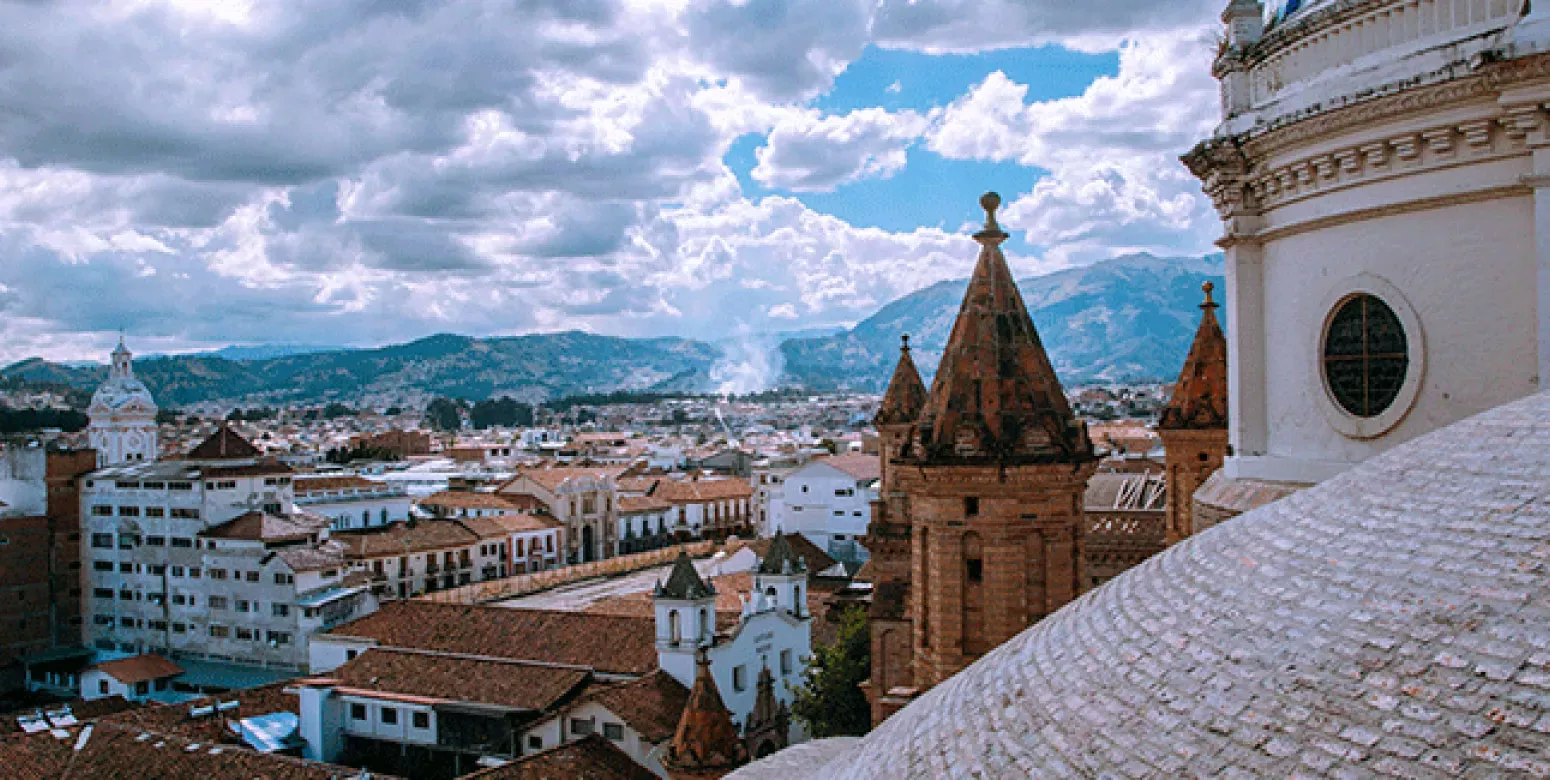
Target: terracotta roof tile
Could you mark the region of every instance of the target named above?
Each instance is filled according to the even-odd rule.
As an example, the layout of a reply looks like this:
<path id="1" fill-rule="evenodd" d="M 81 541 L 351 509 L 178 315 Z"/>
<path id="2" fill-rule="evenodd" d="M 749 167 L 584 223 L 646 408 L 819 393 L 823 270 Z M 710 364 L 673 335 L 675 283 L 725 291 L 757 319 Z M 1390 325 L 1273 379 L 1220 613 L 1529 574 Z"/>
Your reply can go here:
<path id="1" fill-rule="evenodd" d="M 253 445 L 234 430 L 226 422 L 222 422 L 217 430 L 187 454 L 186 458 L 190 460 L 212 460 L 249 459 L 259 457 L 262 453 Z"/>
<path id="2" fill-rule="evenodd" d="M 1084 462 L 1094 459 L 1090 441 L 1070 407 L 999 245 L 1008 237 L 994 221 L 1000 198 L 990 192 L 981 201 L 987 212 L 986 228 L 974 236 L 982 245 L 978 260 L 917 426 L 911 455 L 928 460 L 960 459 L 1001 461 Z"/>
<path id="3" fill-rule="evenodd" d="M 583 666 L 607 673 L 642 675 L 657 669 L 655 619 L 589 613 L 522 609 L 405 600 L 386 603 L 377 612 L 330 629 L 327 634 L 373 639 L 384 646 Z"/>
<path id="4" fill-rule="evenodd" d="M 855 479 L 862 482 L 879 480 L 881 475 L 881 461 L 880 456 L 855 453 L 849 453 L 822 458 L 814 462 L 826 464 L 843 472 Z"/>
<path id="5" fill-rule="evenodd" d="M 75 741 L 68 743 L 73 752 L 68 770 L 57 778 L 155 778 L 169 780 L 208 780 L 227 777 L 260 778 L 267 780 L 330 780 L 361 776 L 358 770 L 273 754 L 264 754 L 240 747 L 193 741 L 177 736 L 139 730 L 112 723 L 100 721 L 83 728 Z"/>
<path id="6" fill-rule="evenodd" d="M 345 557 L 354 559 L 379 557 L 426 551 L 468 547 L 478 542 L 478 536 L 466 526 L 455 520 L 419 520 L 413 523 L 397 522 L 378 528 L 333 532 L 329 538 L 343 546 Z"/>
<path id="7" fill-rule="evenodd" d="M 665 511 L 674 505 L 669 502 L 648 496 L 621 496 L 618 500 L 618 506 L 621 514 L 642 514 Z"/>
<path id="8" fill-rule="evenodd" d="M 602 737 L 594 734 L 585 738 L 525 757 L 506 765 L 463 776 L 460 780 L 559 780 L 573 778 L 585 778 L 589 780 L 655 780 L 656 776 L 637 763 L 627 754 Z"/>
<path id="9" fill-rule="evenodd" d="M 355 475 L 347 476 L 313 477 L 297 477 L 293 483 L 294 491 L 297 496 L 301 496 L 330 491 L 351 490 L 373 490 L 385 487 L 384 485 Z"/>
<path id="10" fill-rule="evenodd" d="M 655 744 L 671 738 L 674 734 L 688 700 L 690 691 L 668 673 L 660 670 L 634 680 L 593 688 L 583 695 L 577 702 L 592 702 L 604 707 L 617 716 L 642 736 L 645 741 Z"/>
<path id="11" fill-rule="evenodd" d="M 463 701 L 537 712 L 547 711 L 580 691 L 592 678 L 590 671 L 527 662 L 386 649 L 371 649 L 314 681 L 326 681 L 348 689 L 445 701 Z"/>
<path id="12" fill-rule="evenodd" d="M 526 469 L 519 471 L 515 477 L 500 488 L 498 492 L 507 493 L 506 487 L 523 478 L 530 479 L 551 493 L 558 489 L 566 482 L 572 479 L 587 478 L 611 480 L 616 478 L 625 471 L 625 467 L 594 468 L 578 467 L 557 467 L 544 469 Z"/>
<path id="13" fill-rule="evenodd" d="M 564 525 L 550 516 L 525 513 L 513 513 L 473 518 L 460 518 L 456 520 L 481 538 L 503 537 L 507 534 L 562 529 Z"/>
<path id="14" fill-rule="evenodd" d="M 236 743 L 236 736 L 223 728 L 219 718 L 189 718 L 191 709 L 213 705 L 219 702 L 238 702 L 235 714 L 243 718 L 282 712 L 299 713 L 299 696 L 284 691 L 292 683 L 284 681 L 174 704 L 155 704 L 106 715 L 100 719 L 130 728 L 146 729 L 198 741 Z"/>
<path id="15" fill-rule="evenodd" d="M 1172 397 L 1160 416 L 1159 429 L 1226 429 L 1228 416 L 1227 343 L 1214 311 L 1219 307 L 1211 297 L 1213 284 L 1207 281 L 1203 286 L 1205 299 L 1201 306 L 1203 314 L 1193 342 Z"/>
<path id="16" fill-rule="evenodd" d="M 206 538 L 248 541 L 274 542 L 307 539 L 327 524 L 325 520 L 306 515 L 279 516 L 255 510 L 204 530 L 199 535 Z"/>
<path id="17" fill-rule="evenodd" d="M 97 663 L 93 668 L 107 674 L 122 683 L 129 684 L 175 676 L 183 673 L 184 669 L 168 659 L 156 654 L 143 654 L 128 658 Z"/>
<path id="18" fill-rule="evenodd" d="M 695 683 L 672 741 L 663 759 L 664 766 L 671 774 L 676 770 L 688 773 L 710 770 L 730 770 L 747 762 L 748 756 L 729 711 L 724 704 L 710 671 L 709 661 L 702 653 L 697 662 Z"/>
<path id="19" fill-rule="evenodd" d="M 733 499 L 746 499 L 752 496 L 753 488 L 747 480 L 735 478 L 725 479 L 664 479 L 659 481 L 649 496 L 675 504 L 698 503 L 710 501 Z"/>
<path id="20" fill-rule="evenodd" d="M 880 404 L 873 424 L 882 425 L 912 423 L 917 419 L 926 402 L 927 391 L 911 355 L 908 334 L 902 337 L 901 354 L 894 373 Z"/>

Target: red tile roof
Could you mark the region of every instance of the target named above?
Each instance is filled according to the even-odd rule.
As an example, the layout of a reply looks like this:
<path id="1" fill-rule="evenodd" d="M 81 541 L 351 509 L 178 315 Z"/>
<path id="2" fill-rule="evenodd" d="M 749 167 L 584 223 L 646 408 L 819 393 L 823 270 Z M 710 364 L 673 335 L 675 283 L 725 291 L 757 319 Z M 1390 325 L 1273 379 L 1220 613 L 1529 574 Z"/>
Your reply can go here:
<path id="1" fill-rule="evenodd" d="M 470 491 L 442 491 L 417 501 L 422 506 L 435 506 L 449 508 L 516 509 L 517 507 L 508 499 L 495 493 Z"/>
<path id="2" fill-rule="evenodd" d="M 330 629 L 325 635 L 366 638 L 377 641 L 381 646 L 583 666 L 605 673 L 643 675 L 657 669 L 655 622 L 653 617 L 627 617 L 588 613 L 452 604 L 413 600 L 385 603 L 377 612 Z"/>
<path id="3" fill-rule="evenodd" d="M 585 738 L 525 757 L 508 764 L 462 776 L 461 780 L 568 780 L 572 778 L 584 778 L 588 780 L 655 780 L 656 776 L 637 763 L 627 754 L 602 737 L 594 734 Z"/>
<path id="4" fill-rule="evenodd" d="M 698 503 L 730 499 L 746 499 L 752 496 L 753 488 L 747 480 L 736 478 L 725 479 L 688 479 L 680 480 L 666 479 L 659 481 L 651 493 L 651 497 L 677 504 Z"/>
<path id="5" fill-rule="evenodd" d="M 840 470 L 858 481 L 873 481 L 879 479 L 881 474 L 879 456 L 854 453 L 849 453 L 820 459 L 816 462 L 823 463 Z"/>
<path id="6" fill-rule="evenodd" d="M 226 422 L 222 422 L 216 431 L 199 445 L 189 452 L 186 458 L 190 460 L 210 460 L 249 459 L 258 457 L 262 454 L 258 449 L 235 431 Z"/>
<path id="7" fill-rule="evenodd" d="M 190 718 L 189 713 L 192 709 L 214 705 L 219 702 L 238 702 L 233 715 L 245 718 L 281 712 L 300 713 L 299 696 L 284 691 L 292 683 L 285 681 L 174 704 L 156 704 L 106 715 L 100 719 L 128 728 L 145 729 L 198 741 L 237 744 L 237 737 L 223 726 L 220 718 Z"/>
<path id="8" fill-rule="evenodd" d="M 674 506 L 669 502 L 648 496 L 621 496 L 618 500 L 618 506 L 621 514 L 645 514 L 666 511 Z"/>
<path id="9" fill-rule="evenodd" d="M 661 669 L 638 679 L 602 686 L 596 686 L 583 695 L 578 701 L 598 704 L 617 716 L 650 743 L 659 743 L 673 736 L 689 697 L 690 691 L 669 674 Z"/>
<path id="10" fill-rule="evenodd" d="M 343 690 L 433 701 L 462 701 L 536 712 L 546 711 L 574 696 L 592 680 L 591 672 L 585 670 L 518 661 L 385 649 L 371 649 L 325 675 L 305 682 L 318 685 L 336 685 Z"/>
<path id="11" fill-rule="evenodd" d="M 465 548 L 478 543 L 478 537 L 468 528 L 455 520 L 420 520 L 413 523 L 397 522 L 378 528 L 333 532 L 329 538 L 341 545 L 347 558 L 363 558 L 382 557 L 434 550 Z"/>
<path id="12" fill-rule="evenodd" d="M 255 510 L 204 530 L 199 535 L 205 538 L 265 542 L 294 541 L 310 538 L 324 523 L 310 522 L 304 517 L 282 517 Z"/>
<path id="13" fill-rule="evenodd" d="M 166 658 L 155 654 L 142 654 L 134 657 L 98 663 L 92 668 L 107 674 L 122 683 L 129 684 L 176 676 L 183 673 L 184 669 Z"/>
<path id="14" fill-rule="evenodd" d="M 626 470 L 622 467 L 595 468 L 575 467 L 557 467 L 544 469 L 525 469 L 518 472 L 516 476 L 497 490 L 502 493 L 508 492 L 506 488 L 524 477 L 536 483 L 551 493 L 558 489 L 567 481 L 578 478 L 615 479 Z"/>
<path id="15" fill-rule="evenodd" d="M 308 495 L 330 491 L 351 490 L 372 490 L 384 487 L 381 483 L 374 482 L 359 476 L 351 475 L 347 476 L 311 477 L 299 477 L 294 480 L 294 493 L 299 496 Z"/>

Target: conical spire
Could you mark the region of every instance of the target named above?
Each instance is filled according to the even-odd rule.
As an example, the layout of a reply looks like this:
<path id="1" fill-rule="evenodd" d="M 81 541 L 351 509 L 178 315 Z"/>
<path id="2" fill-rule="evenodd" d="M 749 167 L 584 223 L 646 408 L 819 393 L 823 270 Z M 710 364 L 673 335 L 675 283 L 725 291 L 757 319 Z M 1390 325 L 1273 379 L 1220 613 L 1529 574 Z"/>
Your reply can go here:
<path id="1" fill-rule="evenodd" d="M 997 225 L 995 213 L 1001 202 L 997 194 L 988 192 L 980 201 L 987 214 L 986 227 L 973 237 L 983 246 L 917 428 L 916 456 L 928 460 L 975 460 L 1051 462 L 1083 462 L 1093 459 L 1091 444 L 1082 425 L 1075 418 L 999 246 L 1008 236 Z"/>
<path id="2" fill-rule="evenodd" d="M 908 334 L 902 336 L 901 354 L 894 373 L 881 402 L 874 421 L 875 425 L 905 424 L 913 422 L 918 418 L 927 398 L 927 391 L 911 355 Z"/>
<path id="3" fill-rule="evenodd" d="M 695 681 L 663 763 L 673 776 L 714 776 L 719 772 L 729 772 L 747 762 L 748 755 L 712 676 L 707 654 L 703 650 L 698 654 Z"/>
<path id="4" fill-rule="evenodd" d="M 696 600 L 715 596 L 715 590 L 702 579 L 686 552 L 682 548 L 665 585 L 659 585 L 655 592 L 657 597 L 678 600 Z"/>
<path id="5" fill-rule="evenodd" d="M 1203 314 L 1192 345 L 1172 397 L 1160 416 L 1159 428 L 1167 429 L 1225 429 L 1227 425 L 1227 342 L 1215 314 L 1218 304 L 1212 299 L 1213 283 L 1208 281 L 1203 284 L 1204 300 L 1200 307 Z"/>
<path id="6" fill-rule="evenodd" d="M 758 573 L 772 575 L 787 575 L 805 571 L 805 563 L 797 557 L 788 539 L 782 531 L 777 531 L 772 540 L 767 554 L 757 567 Z"/>

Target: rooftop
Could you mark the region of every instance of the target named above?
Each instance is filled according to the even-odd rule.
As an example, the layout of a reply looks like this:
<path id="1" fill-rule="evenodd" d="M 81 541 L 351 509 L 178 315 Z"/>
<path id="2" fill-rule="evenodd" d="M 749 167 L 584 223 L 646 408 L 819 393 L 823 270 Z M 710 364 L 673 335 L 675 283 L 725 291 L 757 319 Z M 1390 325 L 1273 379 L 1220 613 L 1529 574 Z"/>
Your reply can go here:
<path id="1" fill-rule="evenodd" d="M 1401 445 L 1331 480 L 1240 516 L 1180 543 L 1069 604 L 913 702 L 856 744 L 819 748 L 748 767 L 733 777 L 1096 776 L 1330 776 L 1485 777 L 1550 773 L 1550 405 L 1550 391 L 1496 409 Z"/>
<path id="2" fill-rule="evenodd" d="M 657 669 L 654 619 L 573 612 L 450 604 L 413 600 L 388 602 L 373 614 L 335 627 L 324 634 L 375 640 L 384 647 L 413 649 L 580 666 L 606 673 L 642 675 Z"/>
<path id="3" fill-rule="evenodd" d="M 531 755 L 505 765 L 462 776 L 461 780 L 558 780 L 562 778 L 586 778 L 590 780 L 655 780 L 655 776 L 606 739 L 596 734 Z"/>
<path id="4" fill-rule="evenodd" d="M 371 649 L 324 675 L 303 682 L 313 685 L 333 685 L 350 692 L 381 694 L 387 697 L 428 702 L 469 702 L 532 712 L 546 711 L 576 693 L 591 680 L 591 673 L 586 670 L 520 661 L 387 649 Z"/>
<path id="5" fill-rule="evenodd" d="M 153 654 L 143 654 L 132 657 L 98 663 L 93 668 L 110 676 L 121 683 L 130 684 L 177 676 L 184 671 L 179 665 L 159 655 Z"/>

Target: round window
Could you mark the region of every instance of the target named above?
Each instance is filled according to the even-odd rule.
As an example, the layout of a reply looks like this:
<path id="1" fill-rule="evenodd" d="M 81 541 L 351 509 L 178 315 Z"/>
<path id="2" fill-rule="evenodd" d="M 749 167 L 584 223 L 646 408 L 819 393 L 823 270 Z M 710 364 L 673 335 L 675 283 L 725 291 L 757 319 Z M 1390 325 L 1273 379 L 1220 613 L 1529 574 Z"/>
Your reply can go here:
<path id="1" fill-rule="evenodd" d="M 1323 356 L 1324 377 L 1332 397 L 1349 414 L 1362 418 L 1376 417 L 1391 408 L 1404 386 L 1410 362 L 1407 335 L 1399 317 L 1389 305 L 1375 295 L 1360 293 L 1344 299 L 1337 307 L 1329 322 L 1325 336 Z"/>

